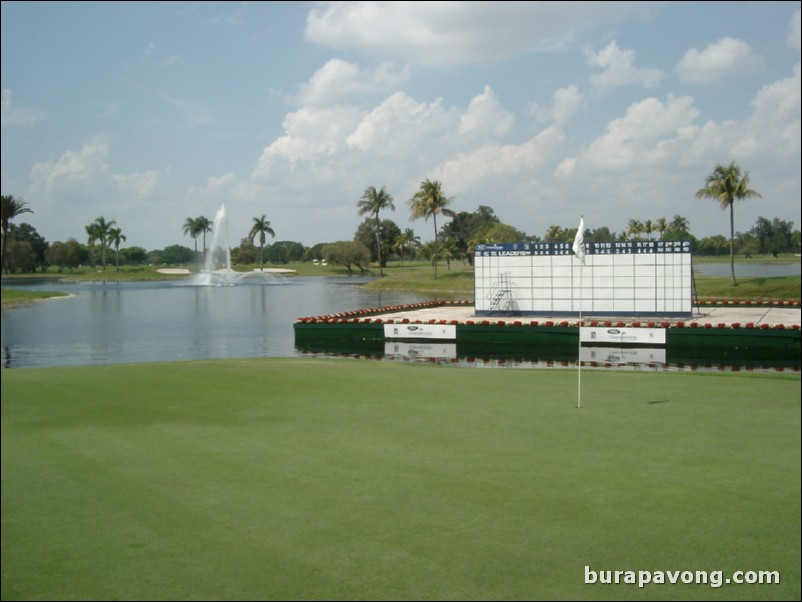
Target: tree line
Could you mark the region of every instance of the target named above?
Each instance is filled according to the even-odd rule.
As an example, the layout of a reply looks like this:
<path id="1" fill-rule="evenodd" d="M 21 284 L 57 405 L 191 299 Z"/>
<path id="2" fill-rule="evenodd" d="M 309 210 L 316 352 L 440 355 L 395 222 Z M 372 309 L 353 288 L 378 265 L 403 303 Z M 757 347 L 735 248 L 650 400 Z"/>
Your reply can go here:
<path id="1" fill-rule="evenodd" d="M 284 264 L 318 259 L 363 271 L 376 264 L 382 274 L 391 256 L 400 261 L 425 260 L 431 262 L 435 279 L 440 262 L 449 267 L 452 261 L 472 262 L 474 245 L 481 243 L 551 242 L 573 242 L 577 229 L 551 224 L 541 236 L 529 234 L 501 221 L 489 205 L 480 205 L 474 212 L 452 210 L 454 198 L 446 195 L 439 181 L 427 179 L 407 202 L 410 219 L 432 221 L 434 240 L 424 245 L 412 228 L 402 230 L 391 219 L 381 219 L 381 211 L 395 211 L 395 200 L 385 187 L 368 186 L 356 203 L 358 216 L 368 216 L 357 228 L 351 240 L 322 243 L 309 247 L 294 241 L 277 241 L 267 245 L 267 237 L 275 238 L 275 233 L 265 215 L 254 217 L 251 230 L 230 253 L 234 264 Z M 207 253 L 206 236 L 213 231 L 213 222 L 204 216 L 185 218 L 182 234 L 193 239 L 194 249 L 178 244 L 150 251 L 138 246 L 120 247 L 126 238 L 116 221 L 99 217 L 86 227 L 86 244 L 73 238 L 48 244 L 29 223 L 15 224 L 11 220 L 33 211 L 26 201 L 10 195 L 2 195 L 2 273 L 44 271 L 53 265 L 59 272 L 88 265 L 106 270 L 112 251 L 114 264 L 118 270 L 120 265 L 201 265 Z M 687 240 L 692 242 L 694 255 L 730 255 L 734 285 L 734 255 L 798 253 L 800 249 L 800 231 L 789 221 L 759 217 L 755 225 L 746 232 L 735 232 L 734 205 L 736 200 L 759 198 L 761 194 L 749 187 L 749 174 L 734 163 L 727 165 L 717 164 L 700 189 L 695 192 L 696 197 L 714 199 L 729 215 L 730 239 L 720 235 L 695 239 L 686 218 L 678 214 L 672 218 L 630 219 L 625 230 L 617 233 L 604 226 L 584 231 L 585 242 L 610 242 L 640 240 Z"/>

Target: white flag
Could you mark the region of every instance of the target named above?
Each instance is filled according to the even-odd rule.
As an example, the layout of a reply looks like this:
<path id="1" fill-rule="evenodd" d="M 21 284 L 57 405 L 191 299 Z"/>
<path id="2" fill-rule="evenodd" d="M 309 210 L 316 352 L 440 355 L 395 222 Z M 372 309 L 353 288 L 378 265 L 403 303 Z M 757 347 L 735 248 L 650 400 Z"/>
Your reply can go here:
<path id="1" fill-rule="evenodd" d="M 577 258 L 584 264 L 585 255 L 584 238 L 584 220 L 583 215 L 580 219 L 580 223 L 575 238 L 572 248 Z"/>

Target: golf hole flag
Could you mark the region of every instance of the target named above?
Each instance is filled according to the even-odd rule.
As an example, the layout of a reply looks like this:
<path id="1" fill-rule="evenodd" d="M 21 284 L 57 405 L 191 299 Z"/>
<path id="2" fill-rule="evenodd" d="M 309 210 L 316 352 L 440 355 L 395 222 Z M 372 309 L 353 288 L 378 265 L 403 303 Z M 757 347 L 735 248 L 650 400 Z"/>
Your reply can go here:
<path id="1" fill-rule="evenodd" d="M 583 215 L 580 219 L 580 223 L 575 238 L 572 248 L 577 258 L 584 264 L 585 255 L 584 238 L 584 220 Z"/>

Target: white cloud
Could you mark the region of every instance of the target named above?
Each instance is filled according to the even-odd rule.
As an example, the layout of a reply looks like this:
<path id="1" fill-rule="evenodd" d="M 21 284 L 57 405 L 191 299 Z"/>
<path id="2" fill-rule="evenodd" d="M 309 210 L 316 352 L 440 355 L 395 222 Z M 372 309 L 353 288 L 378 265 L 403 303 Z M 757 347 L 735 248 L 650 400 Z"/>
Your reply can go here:
<path id="1" fill-rule="evenodd" d="M 605 89 L 616 88 L 632 84 L 639 84 L 649 88 L 656 87 L 665 76 L 660 70 L 655 69 L 635 67 L 635 52 L 631 50 L 620 50 L 614 40 L 608 46 L 598 53 L 589 50 L 585 51 L 588 64 L 602 68 L 603 72 L 590 77 L 594 86 L 599 89 Z"/>
<path id="2" fill-rule="evenodd" d="M 122 194 L 127 198 L 141 199 L 149 197 L 157 190 L 161 179 L 159 172 L 155 170 L 149 170 L 142 173 L 137 173 L 125 175 L 114 175 L 113 178 Z"/>
<path id="3" fill-rule="evenodd" d="M 434 171 L 434 178 L 442 181 L 447 189 L 458 193 L 475 188 L 478 182 L 487 181 L 487 189 L 497 189 L 498 182 L 528 170 L 541 168 L 552 154 L 556 152 L 564 138 L 562 131 L 557 126 L 551 126 L 521 145 L 502 145 L 488 144 L 474 152 L 463 154 L 456 158 L 448 160 Z"/>
<path id="4" fill-rule="evenodd" d="M 563 47 L 572 41 L 577 31 L 631 16 L 641 15 L 660 3 L 640 2 L 470 2 L 325 2 L 309 12 L 306 25 L 307 40 L 339 49 L 360 50 L 367 53 L 403 57 L 407 60 L 422 64 L 446 66 L 486 63 L 526 53 Z"/>
<path id="5" fill-rule="evenodd" d="M 669 154 L 667 149 L 672 141 L 685 135 L 686 130 L 698 115 L 698 110 L 694 108 L 692 98 L 669 95 L 665 103 L 655 98 L 648 98 L 628 107 L 625 115 L 609 123 L 605 134 L 592 142 L 589 146 L 583 158 L 597 168 L 613 170 L 641 170 L 659 163 L 665 163 Z"/>
<path id="6" fill-rule="evenodd" d="M 360 104 L 377 94 L 392 92 L 408 80 L 409 68 L 397 71 L 392 63 L 382 62 L 373 70 L 360 69 L 356 64 L 338 59 L 331 59 L 313 75 L 309 82 L 301 85 L 299 92 L 294 101 L 305 106 L 330 106 L 345 103 Z"/>
<path id="7" fill-rule="evenodd" d="M 755 69 L 760 66 L 760 61 L 746 42 L 730 37 L 726 37 L 708 45 L 702 52 L 696 49 L 689 49 L 676 67 L 676 72 L 681 80 L 690 83 L 712 83 L 732 75 Z"/>
<path id="8" fill-rule="evenodd" d="M 27 127 L 35 125 L 45 119 L 45 112 L 38 109 L 12 106 L 12 91 L 9 89 L 3 89 L 0 104 L 0 127 Z"/>
<path id="9" fill-rule="evenodd" d="M 269 177 L 271 166 L 277 162 L 293 164 L 319 157 L 332 155 L 337 149 L 343 147 L 347 139 L 361 119 L 362 115 L 358 109 L 349 107 L 321 108 L 305 107 L 286 115 L 283 124 L 285 133 L 264 149 L 254 174 L 257 177 Z"/>
<path id="10" fill-rule="evenodd" d="M 559 89 L 553 94 L 551 105 L 545 106 L 534 104 L 530 107 L 530 112 L 538 121 L 545 122 L 553 122 L 559 125 L 566 125 L 570 120 L 584 101 L 583 95 L 575 85 L 572 85 L 567 87 Z"/>
<path id="11" fill-rule="evenodd" d="M 49 197 L 55 194 L 61 188 L 79 185 L 83 187 L 91 187 L 98 184 L 105 176 L 108 170 L 108 145 L 101 137 L 85 142 L 80 151 L 65 151 L 58 161 L 38 163 L 33 166 L 31 172 L 32 188 L 45 197 Z"/>
<path id="12" fill-rule="evenodd" d="M 427 148 L 427 142 L 436 139 L 445 133 L 453 131 L 456 118 L 445 109 L 439 99 L 431 103 L 420 103 L 400 91 L 391 96 L 364 117 L 347 141 L 349 146 L 360 151 L 384 155 L 402 152 L 407 153 L 419 152 L 425 154 L 432 150 Z"/>
<path id="13" fill-rule="evenodd" d="M 496 138 L 500 138 L 510 131 L 514 123 L 514 116 L 503 108 L 494 92 L 489 86 L 485 86 L 484 91 L 472 99 L 467 111 L 460 117 L 459 134 L 464 136 L 474 134 Z"/>

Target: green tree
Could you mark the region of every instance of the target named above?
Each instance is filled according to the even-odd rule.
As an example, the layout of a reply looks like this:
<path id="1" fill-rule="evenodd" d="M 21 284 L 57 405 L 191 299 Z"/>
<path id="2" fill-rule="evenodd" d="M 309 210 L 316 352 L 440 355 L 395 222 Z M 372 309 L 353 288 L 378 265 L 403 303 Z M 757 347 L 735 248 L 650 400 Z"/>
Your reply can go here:
<path id="1" fill-rule="evenodd" d="M 353 274 L 352 266 L 358 267 L 361 272 L 365 272 L 365 266 L 370 262 L 370 250 L 363 243 L 355 241 L 341 241 L 325 245 L 322 249 L 323 256 L 328 263 L 338 264 L 348 268 L 349 274 Z"/>
<path id="2" fill-rule="evenodd" d="M 644 226 L 642 222 L 636 219 L 630 219 L 627 226 L 627 232 L 633 240 L 637 239 L 640 233 L 644 232 Z"/>
<path id="3" fill-rule="evenodd" d="M 119 272 L 119 249 L 121 242 L 126 240 L 126 236 L 122 234 L 121 228 L 118 227 L 114 228 L 109 228 L 109 244 L 114 246 L 115 250 L 115 255 L 116 271 Z"/>
<path id="4" fill-rule="evenodd" d="M 434 278 L 437 279 L 438 238 L 437 221 L 437 215 L 443 215 L 452 218 L 456 213 L 448 207 L 453 201 L 453 197 L 446 197 L 442 190 L 442 184 L 438 181 L 428 179 L 420 183 L 420 188 L 409 201 L 411 219 L 415 220 L 423 217 L 425 222 L 431 217 L 433 221 L 435 234 L 433 259 L 434 269 Z"/>
<path id="5" fill-rule="evenodd" d="M 405 254 L 410 253 L 410 257 L 414 257 L 414 249 L 420 246 L 420 237 L 416 236 L 413 229 L 407 228 L 397 236 L 393 243 L 393 249 L 402 259 L 402 266 L 403 264 L 403 258 Z"/>
<path id="6" fill-rule="evenodd" d="M 2 204 L 0 209 L 2 221 L 2 256 L 0 259 L 0 270 L 5 271 L 5 264 L 9 230 L 10 228 L 10 221 L 16 217 L 24 213 L 34 213 L 29 207 L 27 202 L 12 195 L 2 195 L 1 200 Z"/>
<path id="7" fill-rule="evenodd" d="M 66 242 L 55 241 L 49 248 L 47 252 L 47 260 L 50 264 L 55 265 L 60 273 L 66 268 L 71 271 L 80 265 L 82 255 L 84 254 L 84 250 L 75 238 L 71 238 Z"/>
<path id="8" fill-rule="evenodd" d="M 101 261 L 103 272 L 106 268 L 106 249 L 108 244 L 111 227 L 116 224 L 115 219 L 107 222 L 103 216 L 99 216 L 92 224 L 86 226 L 90 247 L 94 246 L 95 242 L 100 242 L 101 250 Z"/>
<path id="9" fill-rule="evenodd" d="M 696 191 L 696 198 L 710 198 L 719 202 L 723 211 L 729 208 L 730 218 L 730 265 L 732 284 L 737 285 L 735 276 L 734 263 L 735 250 L 734 243 L 735 239 L 734 218 L 734 202 L 738 200 L 757 197 L 761 197 L 760 193 L 749 188 L 749 173 L 744 171 L 733 161 L 727 166 L 717 164 L 711 174 L 706 177 L 705 187 Z"/>
<path id="10" fill-rule="evenodd" d="M 381 226 L 379 216 L 381 210 L 388 209 L 395 211 L 393 196 L 389 194 L 383 186 L 379 191 L 373 186 L 366 188 L 357 204 L 359 215 L 372 214 L 375 220 L 375 234 L 377 254 L 377 260 L 380 270 L 380 275 L 383 276 L 383 264 L 381 250 Z"/>
<path id="11" fill-rule="evenodd" d="M 213 229 L 213 222 L 204 216 L 198 216 L 195 220 L 196 229 L 199 235 L 203 235 L 203 255 L 205 259 L 206 253 L 206 234 L 211 232 Z"/>
<path id="12" fill-rule="evenodd" d="M 37 268 L 45 271 L 47 264 L 46 254 L 50 244 L 38 233 L 34 227 L 27 223 L 23 223 L 17 224 L 10 224 L 8 237 L 10 244 L 17 242 L 25 242 L 29 244 L 33 254 L 29 262 L 25 264 L 29 271 L 35 272 Z"/>
<path id="13" fill-rule="evenodd" d="M 183 226 L 183 233 L 192 237 L 194 241 L 194 247 L 196 262 L 199 265 L 199 261 L 197 245 L 197 239 L 201 232 L 199 227 L 198 218 L 187 217 Z"/>
<path id="14" fill-rule="evenodd" d="M 248 235 L 248 239 L 252 244 L 257 235 L 259 236 L 260 260 L 260 273 L 263 269 L 263 249 L 267 234 L 268 234 L 275 238 L 275 234 L 270 225 L 270 222 L 266 220 L 266 215 L 262 214 L 261 218 L 253 217 L 253 225 Z"/>

